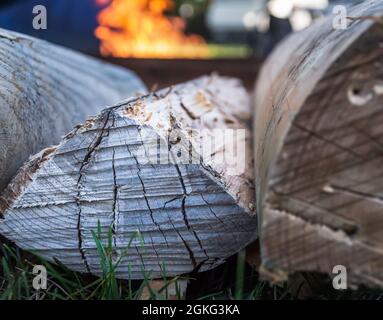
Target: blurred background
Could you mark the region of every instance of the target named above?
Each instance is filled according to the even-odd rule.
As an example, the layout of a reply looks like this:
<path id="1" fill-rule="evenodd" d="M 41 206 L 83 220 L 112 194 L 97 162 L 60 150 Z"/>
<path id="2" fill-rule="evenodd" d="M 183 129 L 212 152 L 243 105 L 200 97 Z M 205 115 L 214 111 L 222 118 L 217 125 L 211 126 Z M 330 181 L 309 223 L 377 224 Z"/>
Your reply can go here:
<path id="1" fill-rule="evenodd" d="M 343 4 L 348 6 L 362 1 L 358 0 L 167 0 L 1 0 L 0 5 L 0 27 L 24 33 L 80 51 L 135 70 L 149 86 L 157 84 L 162 87 L 190 79 L 199 75 L 216 71 L 222 74 L 240 77 L 247 87 L 251 88 L 262 60 L 267 56 L 275 45 L 290 33 L 302 30 L 326 13 L 330 13 L 335 5 Z M 47 10 L 47 29 L 36 30 L 32 28 L 33 8 L 37 5 L 44 5 Z"/>

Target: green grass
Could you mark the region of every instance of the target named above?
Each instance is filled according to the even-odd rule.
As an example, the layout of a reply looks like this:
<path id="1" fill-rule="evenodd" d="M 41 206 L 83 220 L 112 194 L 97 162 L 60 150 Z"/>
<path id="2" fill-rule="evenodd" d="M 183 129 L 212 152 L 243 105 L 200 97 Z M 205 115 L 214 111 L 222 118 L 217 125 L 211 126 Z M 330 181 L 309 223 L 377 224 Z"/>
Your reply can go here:
<path id="1" fill-rule="evenodd" d="M 92 299 L 105 300 L 135 300 L 141 297 L 143 290 L 147 290 L 150 299 L 160 300 L 169 298 L 168 293 L 168 287 L 173 284 L 178 287 L 177 283 L 181 278 L 168 279 L 164 278 L 163 287 L 158 290 L 149 287 L 150 276 L 148 275 L 141 281 L 128 280 L 124 281 L 116 279 L 116 269 L 120 263 L 124 256 L 128 254 L 132 241 L 137 238 L 142 241 L 141 236 L 138 232 L 131 237 L 127 248 L 116 261 L 113 257 L 112 230 L 109 227 L 108 238 L 105 244 L 101 236 L 101 227 L 99 223 L 97 231 L 92 233 L 100 258 L 100 264 L 102 271 L 102 278 L 95 277 L 74 272 L 68 269 L 58 261 L 53 264 L 35 255 L 23 252 L 16 247 L 3 242 L 1 245 L 0 256 L 1 260 L 0 275 L 0 300 L 48 299 L 57 300 L 88 300 Z M 32 282 L 35 275 L 32 271 L 34 265 L 42 265 L 46 267 L 48 276 L 48 282 L 47 289 L 35 291 L 32 287 Z M 176 295 L 181 298 L 179 291 Z"/>
<path id="2" fill-rule="evenodd" d="M 123 258 L 129 253 L 133 240 L 138 239 L 140 244 L 144 242 L 139 231 L 132 236 L 125 251 L 116 258 L 113 248 L 113 241 L 112 228 L 109 228 L 107 239 L 102 239 L 100 223 L 92 234 L 100 257 L 101 277 L 96 277 L 71 271 L 64 266 L 58 261 L 51 263 L 35 255 L 24 252 L 5 240 L 0 240 L 0 300 L 136 300 L 140 298 L 145 290 L 147 298 L 154 300 L 170 299 L 168 287 L 175 286 L 176 290 L 176 299 L 181 299 L 180 280 L 190 280 L 187 299 L 208 300 L 238 299 L 253 300 L 290 300 L 299 298 L 299 290 L 291 290 L 291 284 L 286 284 L 274 286 L 260 280 L 256 271 L 246 264 L 244 252 L 239 253 L 236 257 L 230 258 L 228 262 L 212 271 L 190 275 L 189 278 L 183 277 L 178 277 L 171 279 L 165 278 L 167 266 L 163 265 L 163 283 L 162 287 L 155 289 L 149 286 L 150 280 L 150 274 L 145 274 L 145 279 L 139 281 L 135 280 L 120 280 L 116 278 L 116 269 Z M 343 291 L 337 291 L 332 288 L 328 279 L 318 281 L 321 285 L 313 291 L 312 296 L 305 296 L 309 299 L 360 299 L 383 300 L 383 294 L 382 290 L 374 290 L 363 288 L 356 291 L 349 290 Z M 32 281 L 35 276 L 32 271 L 35 265 L 44 265 L 47 270 L 48 278 L 46 290 L 33 290 Z"/>

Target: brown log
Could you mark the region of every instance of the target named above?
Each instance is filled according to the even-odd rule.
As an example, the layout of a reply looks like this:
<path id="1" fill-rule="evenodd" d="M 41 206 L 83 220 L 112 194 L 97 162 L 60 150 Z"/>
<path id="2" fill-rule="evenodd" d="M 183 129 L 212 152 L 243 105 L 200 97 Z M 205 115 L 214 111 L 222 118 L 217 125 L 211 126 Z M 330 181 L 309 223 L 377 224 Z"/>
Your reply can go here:
<path id="1" fill-rule="evenodd" d="M 256 144 L 255 151 L 257 203 L 257 212 L 260 217 L 262 262 L 264 275 L 274 280 L 285 280 L 289 274 L 299 271 L 314 271 L 332 274 L 334 266 L 344 265 L 348 273 L 349 284 L 364 284 L 383 287 L 383 168 L 382 164 L 383 146 L 383 89 L 383 27 L 380 19 L 383 15 L 383 1 L 366 1 L 360 5 L 349 10 L 348 15 L 353 18 L 345 30 L 333 29 L 333 16 L 321 20 L 302 32 L 293 35 L 278 47 L 263 67 L 256 90 L 255 106 Z"/>

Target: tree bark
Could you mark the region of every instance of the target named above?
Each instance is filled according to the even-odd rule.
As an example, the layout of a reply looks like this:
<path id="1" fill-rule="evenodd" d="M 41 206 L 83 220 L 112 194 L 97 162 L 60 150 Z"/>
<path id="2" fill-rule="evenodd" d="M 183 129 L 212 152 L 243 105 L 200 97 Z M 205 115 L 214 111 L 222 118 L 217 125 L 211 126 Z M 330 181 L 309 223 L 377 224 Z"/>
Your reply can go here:
<path id="1" fill-rule="evenodd" d="M 56 258 L 72 270 L 101 275 L 100 257 L 91 231 L 97 232 L 99 222 L 104 243 L 110 240 L 110 257 L 117 266 L 116 275 L 120 278 L 153 278 L 207 270 L 218 265 L 256 238 L 256 220 L 254 216 L 254 196 L 252 155 L 249 130 L 250 104 L 248 94 L 238 81 L 213 75 L 139 98 L 130 100 L 106 109 L 98 117 L 91 118 L 64 138 L 58 146 L 45 150 L 26 163 L 4 193 L 0 205 L 3 218 L 0 222 L 0 232 L 23 249 L 35 252 L 47 259 Z"/>
<path id="2" fill-rule="evenodd" d="M 72 129 L 75 124 L 82 122 L 89 116 L 98 112 L 104 107 L 134 95 L 137 91 L 146 92 L 145 86 L 132 72 L 107 64 L 52 44 L 10 31 L 0 29 L 0 132 L 1 136 L 0 155 L 0 191 L 4 188 L 25 160 L 31 155 L 50 145 L 58 143 L 63 135 Z"/>
<path id="3" fill-rule="evenodd" d="M 264 275 L 274 280 L 285 280 L 288 274 L 298 271 L 315 271 L 332 274 L 334 266 L 341 265 L 347 268 L 349 284 L 383 285 L 383 218 L 382 214 L 383 195 L 381 188 L 383 181 L 382 150 L 383 54 L 382 50 L 383 28 L 382 22 L 383 6 L 382 1 L 367 1 L 349 10 L 350 22 L 347 30 L 334 30 L 332 17 L 321 20 L 303 32 L 293 35 L 277 48 L 263 68 L 256 89 L 255 107 L 256 143 L 255 151 L 257 202 L 257 212 L 260 217 L 262 262 Z"/>

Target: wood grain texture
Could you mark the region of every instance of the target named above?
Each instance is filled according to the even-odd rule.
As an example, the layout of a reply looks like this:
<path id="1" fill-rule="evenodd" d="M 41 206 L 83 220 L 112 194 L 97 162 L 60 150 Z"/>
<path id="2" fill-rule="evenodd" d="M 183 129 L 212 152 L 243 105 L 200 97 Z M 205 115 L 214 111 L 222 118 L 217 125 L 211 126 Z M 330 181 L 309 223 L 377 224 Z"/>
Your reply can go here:
<path id="1" fill-rule="evenodd" d="M 371 16 L 381 17 L 383 13 L 383 1 L 366 1 L 348 11 L 348 16 L 353 17 L 347 30 L 335 30 L 332 26 L 332 17 L 321 20 L 303 32 L 293 35 L 277 48 L 264 66 L 257 85 L 255 102 L 256 112 L 256 143 L 257 211 L 260 217 L 263 271 L 271 279 L 284 280 L 288 274 L 298 271 L 316 271 L 331 274 L 334 266 L 341 265 L 347 267 L 349 284 L 364 284 L 383 287 L 383 193 L 382 141 L 383 65 L 383 25 Z"/>
<path id="2" fill-rule="evenodd" d="M 64 134 L 71 130 L 73 126 L 84 121 L 89 116 L 95 114 L 107 105 L 111 105 L 136 94 L 137 90 L 145 94 L 146 89 L 142 82 L 130 71 L 110 65 L 49 43 L 20 34 L 0 29 L 0 191 L 4 188 L 25 160 L 31 155 L 50 145 L 58 143 Z"/>
<path id="3" fill-rule="evenodd" d="M 253 167 L 249 128 L 250 116 L 250 102 L 247 93 L 238 81 L 213 75 L 107 108 L 99 115 L 88 120 L 65 138 L 58 146 L 42 151 L 24 166 L 2 196 L 1 207 L 0 232 L 23 249 L 30 250 L 50 260 L 54 257 L 73 270 L 101 275 L 100 260 L 92 234 L 100 220 L 103 240 L 107 240 L 107 234 L 111 229 L 114 263 L 121 259 L 117 269 L 117 278 L 143 278 L 143 271 L 150 277 L 172 276 L 193 271 L 203 271 L 215 267 L 257 237 L 254 207 Z M 200 147 L 206 145 L 201 132 L 209 136 L 219 129 L 246 130 L 246 135 L 240 135 L 235 146 L 244 169 L 237 174 L 229 168 L 232 163 L 215 161 L 230 145 L 224 140 L 218 140 L 209 151 L 210 158 Z M 192 163 L 177 160 L 181 155 L 194 155 Z M 158 158 L 170 161 L 158 163 Z M 154 140 L 156 148 L 149 148 Z M 166 146 L 157 149 L 157 143 Z M 135 236 L 137 229 L 142 237 Z"/>

